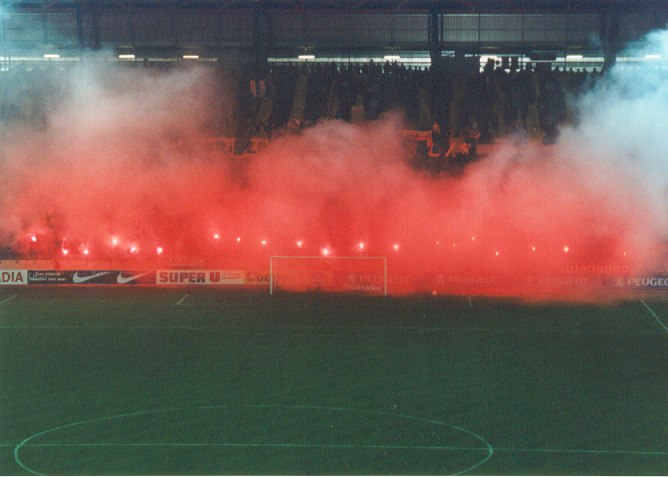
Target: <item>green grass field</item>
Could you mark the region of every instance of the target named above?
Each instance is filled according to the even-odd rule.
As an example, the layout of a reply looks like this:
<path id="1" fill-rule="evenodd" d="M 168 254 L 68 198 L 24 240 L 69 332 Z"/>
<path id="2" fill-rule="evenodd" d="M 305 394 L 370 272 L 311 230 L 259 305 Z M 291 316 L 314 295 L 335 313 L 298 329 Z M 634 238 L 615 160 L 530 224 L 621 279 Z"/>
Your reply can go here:
<path id="1" fill-rule="evenodd" d="M 0 473 L 5 474 L 90 474 L 551 474 L 666 475 L 668 464 L 668 302 L 632 300 L 612 305 L 535 304 L 466 297 L 375 298 L 314 295 L 269 296 L 262 292 L 196 288 L 0 287 Z"/>

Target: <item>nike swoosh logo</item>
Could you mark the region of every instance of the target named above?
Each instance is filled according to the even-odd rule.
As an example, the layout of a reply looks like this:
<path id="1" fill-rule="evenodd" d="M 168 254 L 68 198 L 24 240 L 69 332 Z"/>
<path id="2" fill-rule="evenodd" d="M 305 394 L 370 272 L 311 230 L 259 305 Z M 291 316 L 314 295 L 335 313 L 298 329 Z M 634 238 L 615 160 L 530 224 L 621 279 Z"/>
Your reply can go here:
<path id="1" fill-rule="evenodd" d="M 78 284 L 86 282 L 98 277 L 107 275 L 111 272 L 104 271 L 106 272 L 99 272 L 94 274 L 82 276 L 79 276 L 77 271 L 73 276 L 72 279 L 73 283 Z"/>
<path id="2" fill-rule="evenodd" d="M 118 275 L 117 279 L 117 283 L 120 284 L 125 284 L 130 282 L 138 278 L 148 274 L 152 272 L 149 272 L 151 271 L 135 275 L 125 277 L 122 272 Z"/>

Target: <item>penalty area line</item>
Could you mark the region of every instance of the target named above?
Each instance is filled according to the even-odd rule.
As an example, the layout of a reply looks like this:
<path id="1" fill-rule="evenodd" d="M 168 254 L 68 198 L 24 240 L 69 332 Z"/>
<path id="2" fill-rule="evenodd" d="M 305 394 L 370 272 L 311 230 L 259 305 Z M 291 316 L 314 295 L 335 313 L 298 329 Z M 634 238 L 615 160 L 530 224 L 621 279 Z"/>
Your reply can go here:
<path id="1" fill-rule="evenodd" d="M 189 296 L 189 294 L 185 294 L 176 304 L 176 306 L 178 306 L 182 304 Z"/>
<path id="2" fill-rule="evenodd" d="M 668 332 L 668 328 L 658 316 L 652 308 L 642 299 L 640 299 L 640 301 L 649 312 L 656 320 L 666 332 Z"/>
<path id="3" fill-rule="evenodd" d="M 1 305 L 17 297 L 17 295 L 13 295 L 10 297 L 0 301 L 0 305 Z"/>

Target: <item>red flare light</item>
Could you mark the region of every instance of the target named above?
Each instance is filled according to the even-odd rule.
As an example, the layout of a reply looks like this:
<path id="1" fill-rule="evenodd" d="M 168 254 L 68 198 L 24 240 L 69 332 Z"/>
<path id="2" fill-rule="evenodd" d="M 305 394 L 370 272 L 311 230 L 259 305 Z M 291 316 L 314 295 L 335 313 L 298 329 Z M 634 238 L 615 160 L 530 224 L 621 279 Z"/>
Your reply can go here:
<path id="1" fill-rule="evenodd" d="M 664 179 L 648 182 L 661 166 L 654 141 L 635 141 L 633 154 L 643 166 L 628 174 L 626 155 L 607 151 L 626 151 L 628 136 L 613 133 L 604 149 L 588 133 L 614 123 L 611 114 L 623 109 L 629 122 L 647 120 L 625 134 L 643 131 L 653 138 L 661 139 L 655 115 L 629 116 L 644 111 L 635 96 L 660 104 L 667 82 L 642 95 L 616 94 L 612 87 L 623 81 L 605 81 L 614 101 L 599 101 L 604 91 L 587 91 L 587 114 L 580 119 L 582 131 L 569 129 L 561 144 L 545 146 L 534 140 L 521 145 L 500 138 L 463 169 L 452 164 L 436 175 L 429 170 L 434 161 L 405 147 L 417 140 L 400 112 L 362 125 L 336 121 L 319 121 L 302 134 L 290 134 L 267 143 L 242 159 L 222 160 L 220 148 L 229 142 L 208 127 L 221 121 L 218 109 L 235 98 L 220 97 L 221 86 L 207 70 L 131 71 L 102 68 L 101 75 L 88 61 L 85 84 L 76 79 L 83 71 L 68 68 L 59 78 L 71 94 L 54 96 L 49 124 L 3 137 L 0 197 L 0 250 L 10 255 L 42 260 L 89 261 L 92 268 L 148 270 L 160 262 L 162 267 L 243 270 L 266 274 L 272 256 L 300 255 L 300 260 L 288 261 L 296 276 L 319 264 L 310 257 L 333 257 L 326 265 L 335 271 L 353 269 L 354 291 L 374 291 L 379 283 L 376 255 L 385 257 L 388 294 L 423 293 L 482 295 L 516 294 L 533 298 L 579 284 L 579 278 L 593 270 L 592 287 L 608 287 L 598 275 L 643 276 L 666 268 L 666 229 L 651 185 L 665 189 Z M 64 141 L 59 134 L 61 124 L 74 124 Z M 127 104 L 141 104 L 151 108 L 125 108 Z M 105 117 L 104 127 L 90 118 Z M 80 102 L 81 97 L 95 97 L 95 101 Z"/>

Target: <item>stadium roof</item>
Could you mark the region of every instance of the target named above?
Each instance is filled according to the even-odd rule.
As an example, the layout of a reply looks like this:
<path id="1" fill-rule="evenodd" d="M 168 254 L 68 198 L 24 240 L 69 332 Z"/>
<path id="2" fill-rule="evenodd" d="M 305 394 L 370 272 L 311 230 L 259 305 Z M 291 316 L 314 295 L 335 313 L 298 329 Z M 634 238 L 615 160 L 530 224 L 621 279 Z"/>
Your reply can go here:
<path id="1" fill-rule="evenodd" d="M 209 59 L 238 55 L 248 57 L 254 55 L 289 60 L 307 52 L 317 52 L 320 58 L 366 58 L 369 54 L 384 57 L 387 52 L 400 52 L 403 59 L 421 60 L 439 54 L 480 54 L 529 55 L 534 60 L 551 61 L 557 57 L 584 55 L 597 61 L 604 57 L 610 58 L 627 44 L 640 38 L 649 31 L 664 28 L 668 22 L 668 0 L 0 0 L 1 37 L 5 58 L 42 58 L 44 54 L 59 54 L 63 57 L 76 57 L 80 50 L 106 50 L 137 59 L 171 60 L 192 54 Z"/>
<path id="2" fill-rule="evenodd" d="M 621 12 L 635 12 L 639 10 L 668 9 L 668 0 L 15 0 L 0 0 L 0 7 L 12 9 L 65 9 L 81 7 L 107 9 L 156 9 L 172 8 L 187 9 L 250 9 L 260 7 L 267 10 L 302 11 L 306 10 L 355 12 L 368 10 L 389 12 L 404 11 L 436 11 L 444 13 L 491 13 L 548 12 L 590 13 L 613 10 Z"/>

